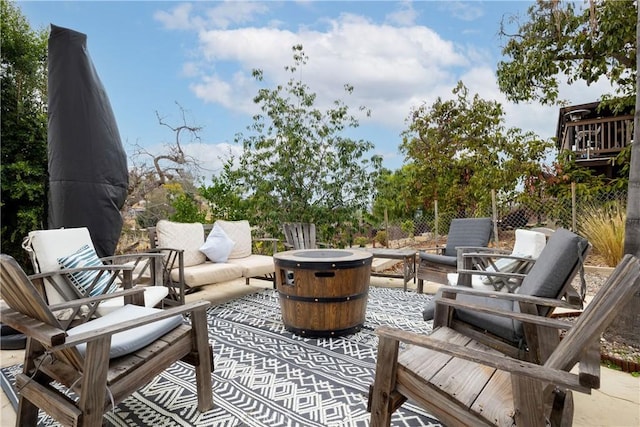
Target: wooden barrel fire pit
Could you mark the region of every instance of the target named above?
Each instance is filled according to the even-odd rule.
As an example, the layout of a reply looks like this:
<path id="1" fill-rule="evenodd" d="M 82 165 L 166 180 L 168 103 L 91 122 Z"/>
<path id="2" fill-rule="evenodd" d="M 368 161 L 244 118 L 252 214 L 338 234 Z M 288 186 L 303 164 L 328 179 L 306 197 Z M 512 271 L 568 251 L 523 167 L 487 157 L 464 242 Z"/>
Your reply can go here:
<path id="1" fill-rule="evenodd" d="M 312 249 L 281 252 L 274 255 L 276 282 L 284 325 L 289 330 L 296 334 L 304 336 L 339 336 L 358 332 L 365 321 L 372 257 L 370 253 L 354 250 Z"/>

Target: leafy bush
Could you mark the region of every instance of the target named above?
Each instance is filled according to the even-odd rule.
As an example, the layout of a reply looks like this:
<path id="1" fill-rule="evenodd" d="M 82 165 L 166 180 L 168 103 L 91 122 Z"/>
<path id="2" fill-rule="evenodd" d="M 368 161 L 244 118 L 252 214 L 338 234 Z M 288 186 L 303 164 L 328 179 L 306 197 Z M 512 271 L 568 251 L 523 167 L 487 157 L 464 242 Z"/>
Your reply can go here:
<path id="1" fill-rule="evenodd" d="M 380 230 L 376 233 L 375 240 L 376 242 L 383 246 L 386 246 L 387 244 L 387 234 L 386 230 Z"/>
<path id="2" fill-rule="evenodd" d="M 619 201 L 601 206 L 589 205 L 584 211 L 580 218 L 578 226 L 580 230 L 593 246 L 595 252 L 603 257 L 608 266 L 614 267 L 619 263 L 624 253 L 624 240 L 626 216 L 626 211 L 623 203 Z"/>

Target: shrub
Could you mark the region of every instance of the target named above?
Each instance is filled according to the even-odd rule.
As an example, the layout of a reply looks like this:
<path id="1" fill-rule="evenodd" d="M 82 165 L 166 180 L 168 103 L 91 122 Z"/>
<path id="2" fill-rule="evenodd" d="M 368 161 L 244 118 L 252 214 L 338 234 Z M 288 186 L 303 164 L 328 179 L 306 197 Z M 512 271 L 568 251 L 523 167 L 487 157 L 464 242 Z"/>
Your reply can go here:
<path id="1" fill-rule="evenodd" d="M 595 252 L 602 256 L 607 265 L 613 267 L 617 265 L 622 258 L 624 251 L 624 240 L 626 216 L 626 211 L 623 203 L 619 201 L 602 206 L 591 205 L 586 208 L 580 218 L 578 226 L 580 230 L 593 246 Z"/>
<path id="2" fill-rule="evenodd" d="M 387 244 L 387 234 L 386 230 L 381 230 L 376 233 L 375 240 L 378 243 L 383 246 L 386 246 Z"/>

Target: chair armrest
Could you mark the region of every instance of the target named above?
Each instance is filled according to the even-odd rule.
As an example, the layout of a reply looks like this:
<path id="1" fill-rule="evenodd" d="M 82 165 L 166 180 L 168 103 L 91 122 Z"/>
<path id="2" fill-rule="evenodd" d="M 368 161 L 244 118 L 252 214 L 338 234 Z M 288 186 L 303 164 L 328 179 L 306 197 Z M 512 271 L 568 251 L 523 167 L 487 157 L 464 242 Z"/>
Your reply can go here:
<path id="1" fill-rule="evenodd" d="M 561 370 L 549 368 L 544 366 L 498 354 L 481 350 L 477 348 L 470 348 L 436 339 L 429 336 L 393 328 L 386 326 L 382 326 L 376 329 L 376 334 L 380 337 L 418 346 L 451 356 L 467 360 L 517 375 L 525 376 L 585 393 L 589 393 L 591 388 L 581 385 L 577 375 Z"/>
<path id="2" fill-rule="evenodd" d="M 454 299 L 445 294 L 464 294 L 471 295 L 516 301 L 549 307 L 557 307 L 574 309 L 575 307 L 561 300 L 553 298 L 545 298 L 519 294 L 482 290 L 464 287 L 450 286 L 444 286 L 438 289 L 438 294 L 434 301 L 437 303 L 448 305 L 448 303 L 443 300 L 454 301 Z"/>
<path id="3" fill-rule="evenodd" d="M 443 246 L 435 246 L 437 247 L 432 247 L 420 249 L 419 248 L 418 252 L 423 252 L 432 251 L 437 253 L 438 254 L 442 254 L 446 248 Z"/>
<path id="4" fill-rule="evenodd" d="M 3 323 L 24 334 L 38 341 L 47 347 L 51 347 L 63 344 L 65 342 L 66 334 L 64 330 L 39 321 L 14 310 L 7 308 L 1 311 Z"/>
<path id="5" fill-rule="evenodd" d="M 483 305 L 458 301 L 454 299 L 444 299 L 435 303 L 461 309 L 471 310 L 473 311 L 513 319 L 525 323 L 532 324 L 562 330 L 568 330 L 572 328 L 573 324 L 570 322 L 548 317 L 505 310 L 498 309 L 493 307 L 488 307 Z"/>
<path id="6" fill-rule="evenodd" d="M 145 258 L 150 259 L 163 257 L 163 254 L 159 253 L 151 252 L 141 252 L 139 253 L 135 253 L 115 255 L 101 258 L 103 262 L 111 264 L 124 264 L 128 262 L 141 260 Z"/>
<path id="7" fill-rule="evenodd" d="M 121 332 L 129 330 L 133 328 L 161 320 L 178 315 L 182 315 L 190 312 L 205 311 L 211 304 L 207 301 L 196 301 L 179 306 L 164 309 L 159 312 L 123 322 L 100 329 L 100 332 L 92 331 L 77 334 L 70 337 L 66 337 L 65 343 L 52 349 L 55 351 L 85 343 Z"/>
<path id="8" fill-rule="evenodd" d="M 57 311 L 70 308 L 74 308 L 95 303 L 114 298 L 126 296 L 131 296 L 144 293 L 144 287 L 135 287 L 132 288 L 101 295 L 90 297 L 80 298 L 65 302 L 51 305 L 49 307 L 51 311 Z"/>
<path id="9" fill-rule="evenodd" d="M 272 243 L 273 247 L 273 251 L 272 254 L 275 254 L 277 251 L 277 246 L 280 239 L 276 238 L 266 237 L 262 237 L 264 238 L 254 238 L 253 237 L 252 242 L 259 242 Z"/>

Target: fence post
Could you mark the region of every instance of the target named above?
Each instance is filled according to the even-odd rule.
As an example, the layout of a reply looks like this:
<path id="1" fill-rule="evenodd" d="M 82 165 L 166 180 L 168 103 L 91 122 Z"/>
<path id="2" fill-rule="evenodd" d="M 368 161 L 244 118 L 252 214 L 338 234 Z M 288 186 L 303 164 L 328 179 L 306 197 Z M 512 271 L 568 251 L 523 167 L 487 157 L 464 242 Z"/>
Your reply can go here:
<path id="1" fill-rule="evenodd" d="M 438 199 L 434 200 L 434 216 L 435 236 L 434 235 L 436 247 L 437 247 L 438 240 L 439 234 L 439 225 L 438 206 Z"/>
<path id="2" fill-rule="evenodd" d="M 576 203 L 576 184 L 575 182 L 571 182 L 571 191 L 572 213 L 572 229 L 571 231 L 575 232 L 577 228 L 576 225 L 577 210 Z"/>
<path id="3" fill-rule="evenodd" d="M 384 213 L 384 218 L 385 226 L 386 234 L 385 232 L 386 238 L 385 246 L 388 248 L 389 248 L 389 237 L 390 232 L 388 220 L 388 211 L 386 207 L 385 206 Z"/>
<path id="4" fill-rule="evenodd" d="M 493 227 L 494 241 L 496 245 L 499 243 L 498 228 L 497 221 L 498 223 L 497 204 L 496 197 L 496 193 L 495 189 L 491 189 L 492 207 Z"/>

